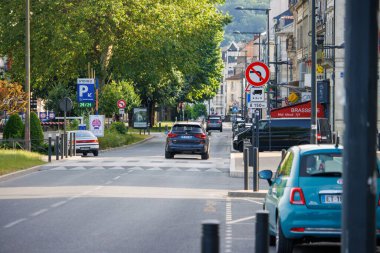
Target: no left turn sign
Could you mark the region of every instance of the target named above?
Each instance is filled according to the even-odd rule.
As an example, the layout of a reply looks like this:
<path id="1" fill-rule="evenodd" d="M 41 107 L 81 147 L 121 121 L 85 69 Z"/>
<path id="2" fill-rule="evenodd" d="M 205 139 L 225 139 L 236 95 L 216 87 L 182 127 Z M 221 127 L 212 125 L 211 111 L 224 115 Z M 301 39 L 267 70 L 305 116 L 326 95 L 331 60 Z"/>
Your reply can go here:
<path id="1" fill-rule="evenodd" d="M 126 107 L 126 101 L 122 99 L 121 99 L 117 101 L 117 105 L 119 109 L 122 109 Z"/>
<path id="2" fill-rule="evenodd" d="M 247 81 L 252 85 L 256 87 L 258 87 L 262 86 L 268 82 L 270 75 L 269 69 L 268 66 L 261 62 L 252 62 L 247 68 L 245 74 Z"/>

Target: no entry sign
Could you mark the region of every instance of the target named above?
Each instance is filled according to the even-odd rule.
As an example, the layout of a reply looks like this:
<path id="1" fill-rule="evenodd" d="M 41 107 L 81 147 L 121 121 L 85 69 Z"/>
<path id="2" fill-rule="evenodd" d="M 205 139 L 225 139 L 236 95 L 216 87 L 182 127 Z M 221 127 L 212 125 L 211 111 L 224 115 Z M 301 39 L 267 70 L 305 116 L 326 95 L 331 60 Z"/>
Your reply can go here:
<path id="1" fill-rule="evenodd" d="M 252 62 L 247 68 L 245 74 L 247 81 L 252 85 L 258 87 L 262 86 L 268 82 L 270 75 L 270 74 L 268 66 L 261 62 Z"/>

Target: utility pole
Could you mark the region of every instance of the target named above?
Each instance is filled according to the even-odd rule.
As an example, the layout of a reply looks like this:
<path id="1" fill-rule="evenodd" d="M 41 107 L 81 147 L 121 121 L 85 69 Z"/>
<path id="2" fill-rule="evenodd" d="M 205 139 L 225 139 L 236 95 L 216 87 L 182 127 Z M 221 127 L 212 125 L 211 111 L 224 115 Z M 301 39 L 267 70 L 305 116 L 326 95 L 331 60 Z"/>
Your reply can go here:
<path id="1" fill-rule="evenodd" d="M 316 42 L 316 26 L 315 24 L 316 20 L 315 15 L 316 17 L 315 8 L 316 10 L 315 0 L 310 0 L 309 3 L 309 7 L 311 1 L 311 30 L 312 28 L 311 35 L 311 126 L 310 143 L 312 144 L 316 144 L 317 142 L 317 101 L 316 78 L 316 53 L 317 49 Z"/>
<path id="2" fill-rule="evenodd" d="M 25 48 L 25 64 L 26 68 L 25 85 L 26 98 L 27 100 L 25 116 L 25 139 L 24 137 L 25 145 L 25 150 L 31 151 L 30 127 L 30 73 L 30 0 L 26 0 L 26 26 L 25 31 L 26 29 Z"/>
<path id="3" fill-rule="evenodd" d="M 270 63 L 270 39 L 269 16 L 269 10 L 271 9 L 266 9 L 267 21 L 267 65 L 270 69 L 269 61 Z M 270 92 L 269 83 L 267 83 L 267 118 L 270 118 Z"/>
<path id="4" fill-rule="evenodd" d="M 344 73 L 345 95 L 344 119 L 345 127 L 344 137 L 343 170 L 342 233 L 342 245 L 341 252 L 347 253 L 366 252 L 376 252 L 376 208 L 378 208 L 377 179 L 378 181 L 376 159 L 377 104 L 378 60 L 378 23 L 377 18 L 379 7 L 379 1 L 345 0 L 345 54 Z"/>

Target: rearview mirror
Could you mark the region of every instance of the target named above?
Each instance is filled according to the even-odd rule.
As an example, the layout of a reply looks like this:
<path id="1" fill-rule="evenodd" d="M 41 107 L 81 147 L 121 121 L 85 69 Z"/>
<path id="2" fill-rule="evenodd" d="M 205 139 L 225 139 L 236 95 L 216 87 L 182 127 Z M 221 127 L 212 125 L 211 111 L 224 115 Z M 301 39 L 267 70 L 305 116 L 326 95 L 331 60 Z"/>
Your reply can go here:
<path id="1" fill-rule="evenodd" d="M 268 184 L 271 186 L 273 182 L 272 182 L 271 178 L 272 179 L 273 172 L 270 170 L 263 170 L 259 172 L 258 175 L 260 179 L 264 179 L 267 180 Z"/>

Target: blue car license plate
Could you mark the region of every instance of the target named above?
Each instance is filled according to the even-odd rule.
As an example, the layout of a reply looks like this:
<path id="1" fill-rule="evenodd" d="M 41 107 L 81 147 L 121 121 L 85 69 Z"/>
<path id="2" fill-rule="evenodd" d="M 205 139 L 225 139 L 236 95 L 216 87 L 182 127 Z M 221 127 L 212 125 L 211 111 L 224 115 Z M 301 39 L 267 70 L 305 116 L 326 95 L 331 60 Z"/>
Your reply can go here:
<path id="1" fill-rule="evenodd" d="M 341 204 L 342 202 L 342 195 L 322 195 L 321 198 L 322 203 L 325 204 Z"/>

